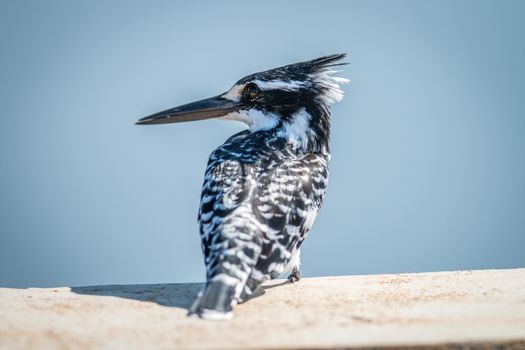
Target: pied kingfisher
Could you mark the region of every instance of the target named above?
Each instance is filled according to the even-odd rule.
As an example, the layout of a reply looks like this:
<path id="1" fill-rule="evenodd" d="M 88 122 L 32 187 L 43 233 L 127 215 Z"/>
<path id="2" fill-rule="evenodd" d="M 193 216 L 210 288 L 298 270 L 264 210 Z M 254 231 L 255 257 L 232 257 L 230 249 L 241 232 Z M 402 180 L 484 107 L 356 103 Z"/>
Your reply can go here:
<path id="1" fill-rule="evenodd" d="M 288 278 L 292 282 L 299 280 L 300 248 L 319 212 L 328 182 L 328 174 L 331 104 L 340 101 L 344 95 L 339 86 L 349 80 L 333 75 L 346 54 L 336 54 L 257 73 L 244 77 L 223 94 L 163 111 L 141 119 L 136 124 L 151 124 L 172 123 L 213 118 L 242 121 L 248 125 L 249 129 L 236 134 L 211 153 L 205 174 L 198 217 L 200 225 L 201 242 L 206 268 L 206 284 L 190 309 L 188 314 L 210 319 L 229 319 L 232 315 L 232 305 L 247 300 L 264 280 L 275 278 L 286 272 L 292 272 Z"/>

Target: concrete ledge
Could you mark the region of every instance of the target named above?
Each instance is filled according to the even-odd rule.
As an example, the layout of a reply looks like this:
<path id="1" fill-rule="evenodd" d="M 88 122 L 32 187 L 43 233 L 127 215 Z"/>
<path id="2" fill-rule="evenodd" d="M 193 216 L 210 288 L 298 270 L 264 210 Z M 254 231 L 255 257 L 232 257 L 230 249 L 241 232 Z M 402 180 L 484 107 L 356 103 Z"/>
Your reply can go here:
<path id="1" fill-rule="evenodd" d="M 525 349 L 525 269 L 511 269 L 410 274 L 306 278 L 293 285 L 278 280 L 265 284 L 264 294 L 236 307 L 234 319 L 226 322 L 203 321 L 186 317 L 186 311 L 201 286 L 200 284 L 172 284 L 13 289 L 0 288 L 0 349 L 171 349 L 175 348 L 190 349 L 315 349 L 400 348 L 413 347 L 425 349 Z"/>

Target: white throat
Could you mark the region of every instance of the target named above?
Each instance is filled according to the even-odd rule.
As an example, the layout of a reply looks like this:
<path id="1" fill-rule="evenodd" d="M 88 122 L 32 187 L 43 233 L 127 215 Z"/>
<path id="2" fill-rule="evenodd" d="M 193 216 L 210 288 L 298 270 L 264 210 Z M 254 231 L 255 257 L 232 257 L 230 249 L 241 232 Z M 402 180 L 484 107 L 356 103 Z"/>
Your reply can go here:
<path id="1" fill-rule="evenodd" d="M 227 120 L 233 120 L 240 121 L 248 125 L 251 132 L 262 130 L 267 130 L 273 128 L 277 126 L 279 122 L 279 117 L 272 113 L 266 113 L 262 111 L 254 109 L 248 110 L 243 110 L 236 112 L 232 112 L 221 118 Z"/>

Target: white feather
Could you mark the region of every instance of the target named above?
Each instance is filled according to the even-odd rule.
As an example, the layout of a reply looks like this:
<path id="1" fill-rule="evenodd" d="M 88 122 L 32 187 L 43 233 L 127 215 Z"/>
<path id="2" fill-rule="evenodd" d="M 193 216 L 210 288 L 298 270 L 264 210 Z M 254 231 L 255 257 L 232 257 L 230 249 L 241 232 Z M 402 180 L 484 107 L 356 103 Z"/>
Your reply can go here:
<path id="1" fill-rule="evenodd" d="M 297 81 L 293 80 L 288 82 L 280 80 L 269 80 L 271 81 L 254 80 L 253 82 L 262 90 L 276 90 L 296 91 L 307 85 L 307 82 Z"/>
<path id="2" fill-rule="evenodd" d="M 290 122 L 285 122 L 281 131 L 280 129 L 279 136 L 286 138 L 290 144 L 301 148 L 306 149 L 308 145 L 309 135 L 311 131 L 309 125 L 311 118 L 310 114 L 302 107 L 299 111 L 293 114 Z"/>
<path id="3" fill-rule="evenodd" d="M 329 105 L 335 102 L 340 102 L 343 97 L 343 92 L 340 87 L 341 85 L 349 83 L 349 80 L 345 78 L 333 76 L 340 71 L 334 70 L 321 70 L 321 71 L 312 75 L 311 77 L 315 82 L 316 84 L 320 86 L 325 90 L 324 93 L 319 96 L 319 98 L 324 104 Z"/>
<path id="4" fill-rule="evenodd" d="M 242 94 L 243 88 L 244 90 L 244 85 L 236 84 L 227 92 L 221 96 L 222 98 L 238 102 L 240 99 Z"/>
<path id="5" fill-rule="evenodd" d="M 230 113 L 220 119 L 240 121 L 248 125 L 250 129 L 250 131 L 255 132 L 255 131 L 271 129 L 277 125 L 279 121 L 279 117 L 272 113 L 268 113 L 255 109 L 249 109 Z"/>

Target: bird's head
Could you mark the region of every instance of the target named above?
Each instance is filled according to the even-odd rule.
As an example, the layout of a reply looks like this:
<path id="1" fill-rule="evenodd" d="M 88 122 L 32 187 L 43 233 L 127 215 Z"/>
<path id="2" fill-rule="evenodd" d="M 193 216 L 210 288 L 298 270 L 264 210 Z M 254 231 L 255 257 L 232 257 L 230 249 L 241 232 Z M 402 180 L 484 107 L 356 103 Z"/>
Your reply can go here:
<path id="1" fill-rule="evenodd" d="M 330 130 L 331 104 L 340 101 L 344 95 L 339 86 L 349 81 L 333 75 L 339 71 L 334 68 L 346 64 L 341 62 L 346 54 L 336 54 L 260 72 L 244 77 L 223 94 L 170 109 L 139 119 L 138 125 L 172 123 L 216 118 L 241 121 L 247 124 L 252 132 L 262 130 L 275 129 L 278 135 L 287 138 L 289 142 L 305 150 L 327 152 Z"/>

